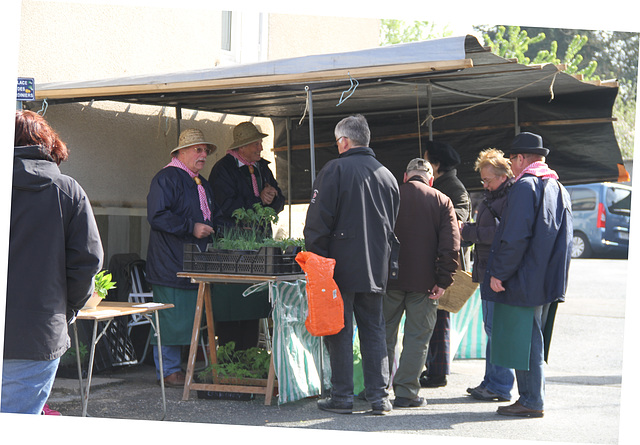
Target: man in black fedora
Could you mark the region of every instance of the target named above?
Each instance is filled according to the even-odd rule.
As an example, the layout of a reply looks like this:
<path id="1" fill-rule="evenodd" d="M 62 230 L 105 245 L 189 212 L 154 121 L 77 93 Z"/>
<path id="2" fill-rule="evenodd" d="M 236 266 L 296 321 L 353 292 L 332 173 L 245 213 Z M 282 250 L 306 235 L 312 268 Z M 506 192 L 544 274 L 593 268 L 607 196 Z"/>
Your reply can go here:
<path id="1" fill-rule="evenodd" d="M 570 199 L 568 193 L 558 180 L 558 175 L 544 162 L 550 150 L 544 147 L 542 139 L 538 134 L 523 132 L 514 139 L 510 148 L 505 151 L 510 160 L 515 181 L 509 192 L 504 213 L 493 242 L 482 287 L 482 298 L 495 302 L 491 351 L 491 363 L 516 370 L 519 398 L 514 404 L 498 407 L 498 414 L 521 417 L 542 417 L 544 413 L 544 377 L 543 366 L 548 356 L 548 350 L 557 304 L 565 300 L 573 230 Z"/>

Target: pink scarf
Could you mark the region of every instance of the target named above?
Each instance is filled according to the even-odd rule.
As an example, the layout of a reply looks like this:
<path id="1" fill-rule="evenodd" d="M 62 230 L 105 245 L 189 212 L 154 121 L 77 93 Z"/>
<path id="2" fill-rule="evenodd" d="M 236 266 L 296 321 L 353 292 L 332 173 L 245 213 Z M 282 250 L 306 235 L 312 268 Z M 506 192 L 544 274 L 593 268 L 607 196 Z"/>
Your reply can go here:
<path id="1" fill-rule="evenodd" d="M 181 169 L 188 173 L 190 176 L 196 182 L 199 196 L 200 207 L 202 211 L 203 217 L 205 221 L 211 221 L 211 212 L 209 208 L 207 200 L 206 193 L 200 179 L 198 175 L 186 167 L 177 157 L 173 157 L 170 163 L 165 166 L 165 168 L 170 167 L 176 167 Z"/>
<path id="2" fill-rule="evenodd" d="M 251 175 L 254 194 L 257 197 L 261 196 L 258 188 L 257 181 L 254 171 L 255 171 L 255 166 L 256 162 L 249 162 L 245 159 L 235 150 L 229 150 L 226 152 L 243 164 L 248 166 Z"/>
<path id="3" fill-rule="evenodd" d="M 515 181 L 519 180 L 524 174 L 530 174 L 538 177 L 545 178 L 552 178 L 557 180 L 559 178 L 556 172 L 548 167 L 547 164 L 541 161 L 536 161 L 525 168 L 515 179 Z"/>

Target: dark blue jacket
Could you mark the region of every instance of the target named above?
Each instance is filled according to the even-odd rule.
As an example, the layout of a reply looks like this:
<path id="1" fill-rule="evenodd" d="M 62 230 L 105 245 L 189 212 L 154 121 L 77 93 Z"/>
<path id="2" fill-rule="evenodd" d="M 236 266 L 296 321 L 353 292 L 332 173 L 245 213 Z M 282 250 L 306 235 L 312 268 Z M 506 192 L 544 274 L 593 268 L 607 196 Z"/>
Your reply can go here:
<path id="1" fill-rule="evenodd" d="M 334 278 L 341 292 L 366 292 L 381 293 L 386 290 L 392 246 L 397 240 L 394 231 L 400 200 L 398 183 L 391 172 L 376 160 L 373 150 L 367 147 L 352 148 L 324 165 L 313 184 L 313 195 L 308 209 L 304 231 L 306 249 L 321 256 L 336 259 Z"/>
<path id="2" fill-rule="evenodd" d="M 238 208 L 250 209 L 256 203 L 262 203 L 260 197 L 256 197 L 254 193 L 250 174 L 247 166 L 238 167 L 238 161 L 232 156 L 227 154 L 218 161 L 213 167 L 209 177 L 209 181 L 214 192 L 216 203 L 221 212 L 221 220 L 225 226 L 235 226 L 235 219 L 230 215 Z M 273 202 L 269 205 L 278 213 L 284 209 L 285 198 L 268 166 L 269 161 L 261 158 L 256 165 L 258 187 L 261 191 L 266 183 L 277 189 L 278 193 Z"/>
<path id="3" fill-rule="evenodd" d="M 177 288 L 190 289 L 198 286 L 186 278 L 179 278 L 175 275 L 183 269 L 183 259 L 184 245 L 188 243 L 196 244 L 205 252 L 207 243 L 212 242 L 212 238 L 197 239 L 192 233 L 195 223 L 205 223 L 200 206 L 197 185 L 188 173 L 176 167 L 167 167 L 159 171 L 152 180 L 147 200 L 147 218 L 151 227 L 146 264 L 147 282 Z M 212 198 L 213 195 L 209 183 L 201 175 L 199 177 L 206 192 L 213 222 L 206 223 L 217 228 L 219 221 L 220 213 Z"/>
<path id="4" fill-rule="evenodd" d="M 558 301 L 564 301 L 568 277 L 573 230 L 570 198 L 564 187 L 556 179 L 543 179 L 526 174 L 510 188 L 502 219 L 492 245 L 486 272 L 482 285 L 482 298 L 488 300 L 516 306 L 537 306 Z M 502 280 L 505 291 L 497 293 L 490 289 L 490 279 L 491 275 Z"/>

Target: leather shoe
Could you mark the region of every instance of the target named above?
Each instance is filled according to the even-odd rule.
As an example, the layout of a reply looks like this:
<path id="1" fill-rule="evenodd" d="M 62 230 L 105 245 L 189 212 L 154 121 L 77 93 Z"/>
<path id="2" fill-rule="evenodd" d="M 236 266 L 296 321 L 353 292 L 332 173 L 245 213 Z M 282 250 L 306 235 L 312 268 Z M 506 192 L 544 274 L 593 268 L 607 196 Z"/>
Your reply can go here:
<path id="1" fill-rule="evenodd" d="M 527 408 L 522 405 L 518 402 L 513 403 L 515 404 L 500 407 L 497 409 L 497 413 L 502 415 L 509 416 L 518 417 L 539 418 L 543 417 L 544 413 L 543 410 L 535 410 Z"/>
<path id="2" fill-rule="evenodd" d="M 406 408 L 415 407 L 422 407 L 427 406 L 427 401 L 423 397 L 417 396 L 414 398 L 399 397 L 397 395 L 393 403 L 394 407 Z"/>
<path id="3" fill-rule="evenodd" d="M 328 411 L 340 414 L 351 414 L 353 410 L 353 404 L 348 402 L 343 402 L 334 400 L 334 399 L 330 397 L 318 401 L 317 404 L 318 408 L 325 411 Z"/>
<path id="4" fill-rule="evenodd" d="M 473 389 L 469 394 L 474 398 L 478 400 L 487 401 L 494 401 L 505 402 L 510 400 L 510 399 L 503 397 L 484 387 L 480 387 Z"/>
<path id="5" fill-rule="evenodd" d="M 391 402 L 387 397 L 377 402 L 371 403 L 372 409 L 371 413 L 374 415 L 385 415 L 392 411 L 393 408 Z"/>
<path id="6" fill-rule="evenodd" d="M 165 387 L 184 387 L 185 383 L 186 377 L 185 373 L 181 371 L 177 371 L 164 378 L 164 383 Z"/>
<path id="7" fill-rule="evenodd" d="M 426 388 L 430 388 L 443 387 L 447 385 L 447 379 L 445 374 L 440 376 L 421 376 L 419 380 L 421 387 Z"/>

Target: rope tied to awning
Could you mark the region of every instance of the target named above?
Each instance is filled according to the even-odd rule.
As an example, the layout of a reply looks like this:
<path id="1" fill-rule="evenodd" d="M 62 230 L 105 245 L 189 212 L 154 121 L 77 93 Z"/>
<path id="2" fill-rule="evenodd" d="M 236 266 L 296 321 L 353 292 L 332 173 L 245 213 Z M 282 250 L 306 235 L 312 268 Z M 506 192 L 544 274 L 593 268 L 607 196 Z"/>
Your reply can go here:
<path id="1" fill-rule="evenodd" d="M 555 80 L 559 72 L 557 71 L 534 81 L 499 95 L 461 109 L 456 111 L 439 116 L 428 115 L 421 124 L 422 127 L 431 120 L 431 122 L 463 112 L 488 103 L 506 96 L 552 77 L 552 80 L 549 87 L 550 97 L 549 103 L 553 100 L 555 96 L 553 91 Z"/>

